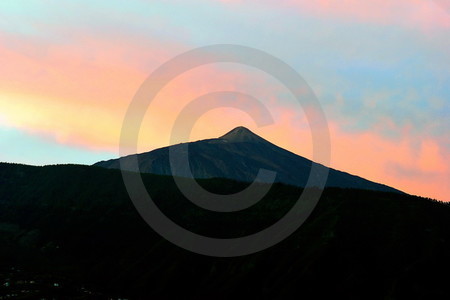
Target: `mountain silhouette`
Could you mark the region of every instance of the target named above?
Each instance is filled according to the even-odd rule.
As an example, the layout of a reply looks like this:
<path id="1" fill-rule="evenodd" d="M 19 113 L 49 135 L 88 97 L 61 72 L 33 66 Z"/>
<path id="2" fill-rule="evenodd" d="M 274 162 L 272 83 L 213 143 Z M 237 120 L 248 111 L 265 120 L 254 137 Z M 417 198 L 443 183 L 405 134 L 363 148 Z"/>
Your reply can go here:
<path id="1" fill-rule="evenodd" d="M 177 166 L 176 170 L 172 172 L 169 157 L 169 152 L 176 156 L 185 153 L 187 145 L 189 152 L 189 165 L 193 177 L 198 179 L 219 178 L 230 179 L 243 182 L 253 182 L 260 169 L 264 169 L 276 172 L 276 182 L 302 187 L 305 187 L 311 170 L 312 161 L 275 145 L 254 133 L 245 127 L 239 126 L 219 138 L 207 139 L 194 142 L 173 145 L 136 155 L 139 163 L 139 168 L 142 173 L 149 173 L 163 175 L 184 176 L 185 166 Z M 330 168 L 326 187 L 352 188 L 390 192 L 400 192 L 394 188 L 367 180 L 363 178 Z M 118 159 L 113 159 L 99 162 L 93 165 L 110 169 L 120 169 L 120 159 L 126 160 L 129 156 Z M 125 166 L 124 170 L 132 170 Z"/>

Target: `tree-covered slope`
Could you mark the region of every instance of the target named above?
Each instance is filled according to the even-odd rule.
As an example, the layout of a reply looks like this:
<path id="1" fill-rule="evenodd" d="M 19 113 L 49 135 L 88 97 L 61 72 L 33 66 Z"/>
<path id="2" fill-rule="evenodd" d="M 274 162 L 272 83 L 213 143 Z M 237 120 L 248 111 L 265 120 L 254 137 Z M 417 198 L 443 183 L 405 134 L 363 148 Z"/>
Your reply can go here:
<path id="1" fill-rule="evenodd" d="M 228 299 L 240 296 L 256 298 L 316 298 L 322 296 L 362 299 L 444 299 L 450 296 L 446 273 L 450 266 L 450 206 L 430 200 L 402 194 L 349 189 L 330 188 L 325 190 L 321 200 L 311 216 L 302 227 L 287 239 L 273 247 L 255 254 L 234 258 L 213 258 L 191 253 L 171 244 L 157 234 L 142 220 L 132 204 L 125 190 L 120 171 L 94 167 L 69 165 L 41 167 L 6 164 L 0 164 L 0 271 L 18 267 L 30 277 L 52 276 L 72 287 L 62 297 L 77 297 L 88 299 L 94 296 L 81 293 L 81 286 L 97 291 L 96 299 L 102 295 L 119 295 L 132 299 L 161 299 L 177 297 L 200 299 Z M 150 193 L 161 210 L 182 226 L 202 234 L 219 237 L 241 236 L 261 229 L 275 222 L 290 208 L 301 192 L 300 188 L 279 184 L 273 186 L 268 195 L 253 207 L 236 213 L 214 213 L 196 207 L 181 195 L 170 177 L 147 174 L 143 174 L 143 179 Z M 237 191 L 245 187 L 244 183 L 221 179 L 208 179 L 199 181 L 207 189 L 224 194 Z M 9 293 L 8 287 L 3 286 L 0 292 Z M 37 296 L 31 293 L 30 300 Z M 12 276 L 5 275 L 3 281 Z"/>

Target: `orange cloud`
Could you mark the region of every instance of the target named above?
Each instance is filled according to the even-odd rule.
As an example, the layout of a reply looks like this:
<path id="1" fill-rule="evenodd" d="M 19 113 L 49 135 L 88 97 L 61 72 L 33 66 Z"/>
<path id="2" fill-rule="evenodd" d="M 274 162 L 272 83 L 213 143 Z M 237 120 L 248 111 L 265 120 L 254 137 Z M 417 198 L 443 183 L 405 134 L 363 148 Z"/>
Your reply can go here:
<path id="1" fill-rule="evenodd" d="M 409 193 L 435 198 L 441 200 L 450 201 L 448 197 L 450 190 L 447 184 L 450 172 L 447 162 L 449 157 L 449 153 L 444 153 L 444 149 L 440 147 L 438 142 L 432 139 L 424 139 L 419 152 L 417 152 L 414 145 L 417 138 L 405 133 L 398 139 L 389 139 L 381 136 L 374 132 L 354 133 L 347 133 L 342 131 L 335 125 L 332 127 L 333 167 L 351 172 L 375 181 L 384 183 L 395 187 Z M 424 176 L 415 176 L 419 174 Z"/>
<path id="2" fill-rule="evenodd" d="M 450 187 L 448 183 L 450 179 L 450 154 L 438 139 L 425 138 L 421 141 L 419 150 L 415 145 L 418 138 L 411 135 L 406 129 L 400 138 L 386 138 L 374 131 L 356 132 L 347 132 L 341 129 L 338 123 L 330 120 L 329 125 L 331 137 L 331 163 L 330 167 L 348 172 L 371 180 L 389 185 L 409 193 L 449 202 Z M 312 149 L 311 140 L 308 136 L 308 124 L 303 118 L 303 126 L 295 125 L 290 119 L 295 115 L 287 113 L 284 120 L 268 130 L 262 128 L 259 132 L 273 142 L 295 153 L 311 158 Z"/>
<path id="3" fill-rule="evenodd" d="M 48 44 L 17 39 L 9 36 L 3 36 L 0 40 L 0 102 L 2 123 L 66 144 L 98 150 L 117 150 L 117 142 L 119 138 L 121 122 L 128 105 L 138 87 L 145 78 L 153 65 L 158 65 L 170 55 L 170 51 L 178 51 L 182 46 L 168 45 L 166 50 L 162 52 L 159 42 L 148 42 L 141 47 L 131 44 L 129 38 L 117 37 L 115 41 L 94 39 L 87 36 L 80 37 L 76 44 Z"/>

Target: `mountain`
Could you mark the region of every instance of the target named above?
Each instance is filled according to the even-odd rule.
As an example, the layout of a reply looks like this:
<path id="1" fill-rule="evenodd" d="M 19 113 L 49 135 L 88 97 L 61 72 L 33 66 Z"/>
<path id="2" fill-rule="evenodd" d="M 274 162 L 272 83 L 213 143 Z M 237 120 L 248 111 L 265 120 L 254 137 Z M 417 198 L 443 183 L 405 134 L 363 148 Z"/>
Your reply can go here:
<path id="1" fill-rule="evenodd" d="M 277 173 L 275 181 L 300 187 L 305 187 L 311 170 L 312 161 L 288 151 L 275 145 L 255 134 L 245 127 L 237 127 L 219 138 L 209 139 L 188 143 L 190 168 L 194 178 L 223 178 L 246 182 L 252 182 L 261 168 Z M 169 156 L 170 151 L 176 154 L 185 151 L 186 144 L 177 144 L 137 155 L 140 171 L 144 173 L 183 176 L 182 170 L 173 174 L 170 167 Z M 393 188 L 356 176 L 330 168 L 326 187 L 352 188 L 391 192 L 401 192 Z M 119 159 L 112 159 L 94 164 L 96 166 L 112 169 L 120 169 Z"/>
<path id="2" fill-rule="evenodd" d="M 352 189 L 326 188 L 314 212 L 301 227 L 284 241 L 264 251 L 241 257 L 225 258 L 209 257 L 191 253 L 172 244 L 152 230 L 141 218 L 129 198 L 120 171 L 90 166 L 68 165 L 38 167 L 0 163 L 0 298 L 37 299 L 230 299 L 238 298 L 285 299 L 450 299 L 447 273 L 450 267 L 450 205 L 405 194 Z M 178 190 L 172 177 L 152 174 L 142 174 L 142 179 L 151 197 L 161 210 L 177 224 L 199 234 L 221 238 L 244 236 L 271 225 L 286 213 L 298 199 L 301 188 L 277 183 L 260 202 L 245 210 L 231 213 L 219 213 L 202 209 L 191 202 Z M 229 179 L 199 179 L 200 184 L 212 192 L 230 194 L 242 189 L 246 184 Z"/>

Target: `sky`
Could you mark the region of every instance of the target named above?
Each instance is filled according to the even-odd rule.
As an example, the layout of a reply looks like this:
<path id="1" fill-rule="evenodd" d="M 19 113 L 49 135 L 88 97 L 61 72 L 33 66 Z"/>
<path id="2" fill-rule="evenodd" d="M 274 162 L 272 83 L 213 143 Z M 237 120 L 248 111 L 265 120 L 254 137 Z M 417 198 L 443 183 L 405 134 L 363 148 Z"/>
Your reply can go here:
<path id="1" fill-rule="evenodd" d="M 331 167 L 389 185 L 409 193 L 450 202 L 450 5 L 448 0 L 367 0 L 267 1 L 212 0 L 144 1 L 99 1 L 4 0 L 0 5 L 0 161 L 39 165 L 69 163 L 89 164 L 118 156 L 121 127 L 128 106 L 144 80 L 158 67 L 175 56 L 192 49 L 213 44 L 237 44 L 261 50 L 282 60 L 302 76 L 315 93 L 327 118 L 331 139 Z M 184 106 L 197 97 L 214 91 L 235 91 L 244 92 L 260 100 L 273 115 L 273 125 L 258 127 L 247 112 L 231 108 L 218 108 L 208 112 L 198 119 L 192 131 L 190 141 L 220 136 L 237 126 L 243 125 L 276 144 L 305 157 L 312 158 L 310 126 L 301 107 L 281 83 L 267 74 L 252 67 L 231 63 L 217 63 L 199 67 L 180 75 L 163 88 L 148 108 L 139 136 L 138 149 L 143 152 L 168 145 L 173 124 Z"/>

